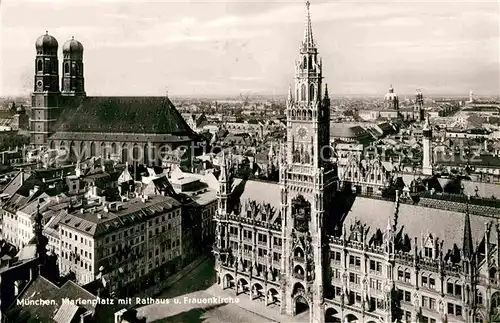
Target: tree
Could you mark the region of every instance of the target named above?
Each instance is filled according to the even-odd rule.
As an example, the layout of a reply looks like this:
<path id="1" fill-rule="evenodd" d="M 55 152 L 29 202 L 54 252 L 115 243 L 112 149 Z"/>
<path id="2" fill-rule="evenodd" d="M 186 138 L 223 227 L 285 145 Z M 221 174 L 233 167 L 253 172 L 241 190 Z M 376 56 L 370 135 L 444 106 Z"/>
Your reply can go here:
<path id="1" fill-rule="evenodd" d="M 25 145 L 29 144 L 29 137 L 21 135 L 15 134 L 6 134 L 2 136 L 0 136 L 0 149 L 1 151 L 6 150 L 10 148 L 21 147 Z"/>

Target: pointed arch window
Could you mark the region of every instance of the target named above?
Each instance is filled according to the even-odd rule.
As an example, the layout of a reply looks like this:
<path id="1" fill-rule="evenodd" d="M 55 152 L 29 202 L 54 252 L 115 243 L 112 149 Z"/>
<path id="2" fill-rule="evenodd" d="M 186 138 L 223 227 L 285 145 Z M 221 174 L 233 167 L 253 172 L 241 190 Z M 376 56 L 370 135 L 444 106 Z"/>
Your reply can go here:
<path id="1" fill-rule="evenodd" d="M 301 86 L 301 100 L 304 101 L 306 100 L 306 86 L 307 85 L 303 84 Z"/>
<path id="2" fill-rule="evenodd" d="M 312 69 L 313 65 L 313 63 L 312 56 L 309 56 L 309 61 L 308 65 L 309 69 Z"/>
<path id="3" fill-rule="evenodd" d="M 315 88 L 314 84 L 311 84 L 309 88 L 309 100 L 311 101 L 315 100 Z"/>
<path id="4" fill-rule="evenodd" d="M 303 69 L 307 69 L 307 59 L 304 55 L 303 64 Z"/>

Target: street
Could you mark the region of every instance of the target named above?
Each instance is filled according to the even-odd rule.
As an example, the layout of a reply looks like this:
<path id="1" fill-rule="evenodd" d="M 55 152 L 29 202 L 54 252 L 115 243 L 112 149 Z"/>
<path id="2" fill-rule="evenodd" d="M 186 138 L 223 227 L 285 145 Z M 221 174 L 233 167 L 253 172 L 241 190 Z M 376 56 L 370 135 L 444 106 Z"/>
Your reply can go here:
<path id="1" fill-rule="evenodd" d="M 153 305 L 149 305 L 138 308 L 138 316 L 142 316 L 147 318 L 147 322 L 160 322 L 193 323 L 199 322 L 210 323 L 226 323 L 235 322 L 254 323 L 272 322 L 264 317 L 241 308 L 234 304 L 197 304 L 187 303 L 185 298 L 200 300 L 204 300 L 212 299 L 214 295 L 205 292 L 215 281 L 213 267 L 213 258 L 197 267 L 174 285 L 155 298 L 170 299 L 170 304 Z M 174 299 L 178 300 L 179 304 L 174 304 Z"/>

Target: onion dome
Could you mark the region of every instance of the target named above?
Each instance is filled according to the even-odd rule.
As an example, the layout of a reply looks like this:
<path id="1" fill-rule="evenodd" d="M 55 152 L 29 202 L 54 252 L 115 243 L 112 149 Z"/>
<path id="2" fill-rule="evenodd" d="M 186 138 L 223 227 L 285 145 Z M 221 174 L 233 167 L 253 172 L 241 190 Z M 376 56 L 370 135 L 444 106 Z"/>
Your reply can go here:
<path id="1" fill-rule="evenodd" d="M 48 34 L 47 30 L 46 34 L 41 36 L 36 40 L 35 45 L 37 51 L 48 52 L 57 52 L 58 47 L 58 43 L 56 39 L 52 36 Z"/>
<path id="2" fill-rule="evenodd" d="M 65 42 L 62 48 L 63 54 L 83 54 L 83 49 L 84 51 L 83 45 L 78 41 L 73 38 L 75 37 L 72 37 L 72 39 Z"/>

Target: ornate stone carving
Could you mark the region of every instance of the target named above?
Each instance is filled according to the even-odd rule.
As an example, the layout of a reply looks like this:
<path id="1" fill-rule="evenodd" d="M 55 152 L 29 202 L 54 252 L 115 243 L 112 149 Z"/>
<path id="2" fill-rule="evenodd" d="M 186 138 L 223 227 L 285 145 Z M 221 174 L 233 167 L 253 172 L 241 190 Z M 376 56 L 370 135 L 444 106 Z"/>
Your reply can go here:
<path id="1" fill-rule="evenodd" d="M 414 307 L 418 308 L 419 306 L 420 308 L 420 297 L 419 293 L 415 292 L 413 295 L 413 303 Z"/>
<path id="2" fill-rule="evenodd" d="M 438 305 L 438 312 L 443 315 L 445 310 L 445 303 L 443 299 L 440 299 Z"/>

